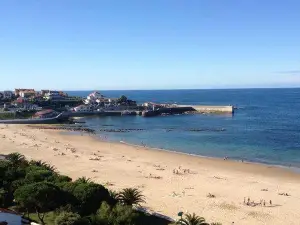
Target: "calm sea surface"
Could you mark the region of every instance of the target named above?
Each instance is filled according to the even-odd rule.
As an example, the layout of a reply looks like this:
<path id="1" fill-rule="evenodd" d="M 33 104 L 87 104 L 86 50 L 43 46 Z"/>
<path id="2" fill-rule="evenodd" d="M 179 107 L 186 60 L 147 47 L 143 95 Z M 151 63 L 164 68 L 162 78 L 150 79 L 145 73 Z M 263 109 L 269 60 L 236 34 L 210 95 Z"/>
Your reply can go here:
<path id="1" fill-rule="evenodd" d="M 138 116 L 110 117 L 85 117 L 86 125 L 97 130 L 99 136 L 104 136 L 113 141 L 123 141 L 135 144 L 143 143 L 151 147 L 162 148 L 175 151 L 206 156 L 221 157 L 227 156 L 234 159 L 243 159 L 249 161 L 295 167 L 300 168 L 300 89 L 233 89 L 231 90 L 177 90 L 155 91 L 102 91 L 104 95 L 111 97 L 118 97 L 123 94 L 140 103 L 150 101 L 161 103 L 197 104 L 226 105 L 230 104 L 239 107 L 233 116 L 223 115 L 180 115 L 146 118 Z M 144 130 L 125 133 L 114 133 L 102 132 L 98 130 L 107 128 L 139 128 Z M 86 96 L 92 91 L 72 91 L 69 95 Z M 205 131 L 197 132 L 189 131 L 189 129 L 202 129 Z M 220 131 L 223 127 L 225 131 Z"/>

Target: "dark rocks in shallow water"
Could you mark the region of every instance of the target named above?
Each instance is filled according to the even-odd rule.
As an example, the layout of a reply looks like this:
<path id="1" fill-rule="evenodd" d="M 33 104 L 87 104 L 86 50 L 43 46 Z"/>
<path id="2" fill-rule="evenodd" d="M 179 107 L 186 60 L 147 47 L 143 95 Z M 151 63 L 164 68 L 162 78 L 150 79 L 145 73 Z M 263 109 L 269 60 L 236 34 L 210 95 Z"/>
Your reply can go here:
<path id="1" fill-rule="evenodd" d="M 133 128 L 122 128 L 118 129 L 101 129 L 98 131 L 107 132 L 113 132 L 122 133 L 134 131 L 142 131 L 145 129 Z"/>
<path id="2" fill-rule="evenodd" d="M 123 133 L 128 132 L 130 131 L 126 131 L 121 129 L 101 129 L 98 131 L 103 132 L 112 132 Z"/>
<path id="3" fill-rule="evenodd" d="M 219 132 L 226 131 L 226 129 L 224 128 L 218 128 L 220 129 L 216 128 L 217 129 L 211 128 L 191 128 L 193 129 L 188 129 L 185 131 L 196 132 L 201 132 L 205 131 L 212 132 Z"/>
<path id="4" fill-rule="evenodd" d="M 75 131 L 81 132 L 94 133 L 95 133 L 95 130 L 90 128 L 88 128 L 81 126 L 75 126 L 77 127 L 73 126 L 29 126 L 36 129 L 57 130 Z"/>
<path id="5" fill-rule="evenodd" d="M 165 128 L 165 129 L 166 132 L 170 132 L 175 130 L 175 128 Z"/>

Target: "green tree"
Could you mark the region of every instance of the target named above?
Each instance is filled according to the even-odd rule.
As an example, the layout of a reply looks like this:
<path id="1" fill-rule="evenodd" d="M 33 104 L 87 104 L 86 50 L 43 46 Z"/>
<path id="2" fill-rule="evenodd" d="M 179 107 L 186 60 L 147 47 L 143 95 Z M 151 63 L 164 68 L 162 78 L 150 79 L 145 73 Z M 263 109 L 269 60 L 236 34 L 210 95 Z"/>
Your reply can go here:
<path id="1" fill-rule="evenodd" d="M 182 225 L 208 225 L 210 224 L 206 223 L 204 218 L 202 217 L 197 216 L 194 212 L 193 214 L 187 214 L 186 213 L 185 218 L 178 219 L 180 220 L 175 224 Z"/>
<path id="2" fill-rule="evenodd" d="M 57 169 L 53 166 L 43 161 L 39 160 L 31 160 L 29 163 L 30 165 L 39 167 L 49 171 L 55 172 L 56 170 Z"/>
<path id="3" fill-rule="evenodd" d="M 54 179 L 54 175 L 52 171 L 46 170 L 32 170 L 34 171 L 30 171 L 26 174 L 25 179 L 28 183 L 33 183 L 45 181 L 53 181 Z"/>
<path id="4" fill-rule="evenodd" d="M 138 205 L 145 202 L 144 197 L 138 189 L 134 188 L 124 188 L 117 196 L 117 198 L 122 204 L 131 206 L 134 205 Z"/>
<path id="5" fill-rule="evenodd" d="M 6 180 L 6 173 L 9 169 L 10 167 L 10 163 L 7 161 L 0 160 L 0 188 L 3 188 Z"/>
<path id="6" fill-rule="evenodd" d="M 23 166 L 18 166 L 17 167 L 18 163 L 16 160 L 13 164 L 11 161 L 0 161 L 0 188 L 4 189 L 5 193 L 2 203 L 3 203 L 3 207 L 8 207 L 12 205 L 13 201 L 13 193 L 15 189 L 15 187 L 19 186 L 15 184 L 22 183 L 19 181 L 25 178 L 26 172 Z"/>
<path id="7" fill-rule="evenodd" d="M 71 182 L 72 180 L 73 179 L 69 177 L 64 175 L 58 175 L 56 176 L 55 177 L 54 182 L 56 183 Z"/>
<path id="8" fill-rule="evenodd" d="M 58 187 L 51 183 L 43 182 L 38 182 L 40 183 L 35 183 L 22 186 L 15 191 L 14 196 L 16 201 L 19 206 L 25 208 L 29 212 L 35 211 L 42 224 L 45 224 L 44 219 L 45 213 L 49 212 L 49 211 L 53 210 L 63 204 L 64 196 L 62 191 Z"/>
<path id="9" fill-rule="evenodd" d="M 78 208 L 81 215 L 88 215 L 96 212 L 99 208 L 102 202 L 105 201 L 111 203 L 113 199 L 111 198 L 107 189 L 103 186 L 92 182 L 88 183 L 86 183 L 76 182 L 78 181 L 71 183 L 64 183 L 63 186 L 63 190 L 64 190 L 71 194 L 76 198 L 77 202 L 77 208 Z"/>
<path id="10" fill-rule="evenodd" d="M 13 167 L 17 167 L 26 166 L 28 165 L 27 159 L 26 161 L 25 156 L 19 153 L 11 153 L 7 155 L 6 158 L 12 165 Z"/>
<path id="11" fill-rule="evenodd" d="M 118 192 L 117 191 L 109 190 L 109 193 L 112 198 L 117 200 L 118 196 Z"/>
<path id="12" fill-rule="evenodd" d="M 91 179 L 84 176 L 79 178 L 74 182 L 79 183 L 92 183 L 92 180 Z"/>
<path id="13" fill-rule="evenodd" d="M 127 98 L 126 96 L 122 95 L 119 99 L 118 97 L 117 103 L 126 103 L 128 99 Z"/>
<path id="14" fill-rule="evenodd" d="M 90 224 L 88 220 L 83 218 L 78 214 L 73 212 L 62 212 L 56 217 L 55 221 L 55 225 L 88 225 Z"/>
<path id="15" fill-rule="evenodd" d="M 6 192 L 4 189 L 0 188 L 0 207 L 4 207 L 4 203 Z"/>
<path id="16" fill-rule="evenodd" d="M 97 211 L 96 215 L 91 217 L 91 224 L 94 225 L 130 225 L 135 224 L 135 222 L 138 216 L 138 213 L 134 212 L 134 211 L 131 206 L 126 206 L 122 205 L 119 203 L 117 204 L 113 207 L 108 204 L 109 203 L 103 202 L 101 205 L 100 209 Z"/>

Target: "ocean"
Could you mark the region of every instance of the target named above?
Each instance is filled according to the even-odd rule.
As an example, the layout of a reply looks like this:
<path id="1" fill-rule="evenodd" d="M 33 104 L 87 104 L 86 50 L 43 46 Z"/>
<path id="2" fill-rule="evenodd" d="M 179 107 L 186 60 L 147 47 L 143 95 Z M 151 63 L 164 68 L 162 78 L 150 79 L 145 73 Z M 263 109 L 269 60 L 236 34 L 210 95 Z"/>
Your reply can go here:
<path id="1" fill-rule="evenodd" d="M 123 141 L 139 145 L 144 144 L 151 147 L 210 157 L 227 157 L 231 159 L 300 168 L 300 88 L 298 89 L 234 89 L 212 90 L 170 90 L 116 91 L 101 91 L 105 96 L 118 97 L 124 94 L 129 98 L 141 103 L 150 101 L 160 103 L 166 103 L 216 105 L 233 105 L 238 108 L 233 115 L 177 115 L 146 118 L 139 116 L 107 117 L 88 117 L 84 118 L 87 126 L 96 130 L 98 136 L 105 137 L 111 141 Z M 104 132 L 99 130 L 108 128 L 116 129 L 120 128 L 141 129 L 143 130 L 124 133 Z M 68 95 L 87 96 L 91 91 L 69 91 Z"/>

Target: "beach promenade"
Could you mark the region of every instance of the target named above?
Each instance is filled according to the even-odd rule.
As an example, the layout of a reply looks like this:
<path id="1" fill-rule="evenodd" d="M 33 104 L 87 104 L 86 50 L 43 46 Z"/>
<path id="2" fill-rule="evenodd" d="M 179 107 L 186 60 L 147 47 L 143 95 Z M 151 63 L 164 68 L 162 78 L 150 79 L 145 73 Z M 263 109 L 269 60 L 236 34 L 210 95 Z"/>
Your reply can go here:
<path id="1" fill-rule="evenodd" d="M 234 223 L 240 225 L 266 224 L 275 225 L 287 224 L 292 225 L 299 225 L 300 217 L 300 175 L 286 169 L 270 166 L 219 159 L 199 157 L 136 146 L 132 146 L 121 143 L 111 143 L 99 140 L 92 136 L 85 134 L 75 136 L 58 131 L 29 128 L 24 125 L 0 125 L 0 154 L 6 154 L 14 152 L 18 152 L 32 159 L 43 160 L 55 166 L 58 171 L 75 179 L 84 176 L 89 177 L 93 180 L 107 186 L 111 189 L 119 190 L 128 187 L 135 187 L 140 189 L 146 197 L 146 206 L 151 210 L 161 213 L 176 219 L 179 211 L 195 213 L 212 222 L 220 222 L 225 225 Z"/>

